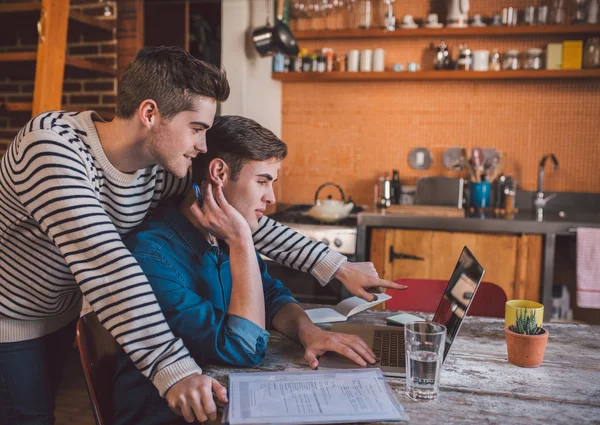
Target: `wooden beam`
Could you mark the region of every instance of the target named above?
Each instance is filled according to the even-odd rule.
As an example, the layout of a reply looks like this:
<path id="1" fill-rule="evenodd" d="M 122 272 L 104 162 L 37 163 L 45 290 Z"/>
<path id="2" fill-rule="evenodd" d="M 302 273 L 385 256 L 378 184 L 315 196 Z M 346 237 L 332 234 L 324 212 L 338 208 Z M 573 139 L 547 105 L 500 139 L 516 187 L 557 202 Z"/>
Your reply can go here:
<path id="1" fill-rule="evenodd" d="M 24 112 L 31 111 L 32 109 L 32 103 L 30 102 L 8 102 L 0 104 L 0 110 L 3 110 L 11 112 Z"/>
<path id="2" fill-rule="evenodd" d="M 38 30 L 39 36 L 38 43 L 32 115 L 34 116 L 46 110 L 61 109 L 62 89 L 64 77 L 69 9 L 70 0 L 42 0 L 42 7 L 40 19 L 38 23 Z"/>
<path id="3" fill-rule="evenodd" d="M 0 13 L 15 13 L 22 12 L 39 11 L 41 8 L 41 2 L 24 2 L 22 3 L 6 3 L 0 4 Z"/>
<path id="4" fill-rule="evenodd" d="M 36 61 L 36 52 L 10 52 L 8 53 L 0 53 L 0 62 L 15 62 L 32 61 Z"/>
<path id="5" fill-rule="evenodd" d="M 112 76 L 116 76 L 116 71 L 114 67 L 89 60 L 82 59 L 77 57 L 66 57 L 65 61 L 66 65 L 74 67 L 79 69 L 83 69 L 103 73 Z"/>
<path id="6" fill-rule="evenodd" d="M 111 34 L 115 26 L 114 20 L 106 20 L 98 19 L 97 17 L 85 15 L 79 12 L 71 11 L 69 15 L 70 19 L 93 27 L 105 30 Z"/>

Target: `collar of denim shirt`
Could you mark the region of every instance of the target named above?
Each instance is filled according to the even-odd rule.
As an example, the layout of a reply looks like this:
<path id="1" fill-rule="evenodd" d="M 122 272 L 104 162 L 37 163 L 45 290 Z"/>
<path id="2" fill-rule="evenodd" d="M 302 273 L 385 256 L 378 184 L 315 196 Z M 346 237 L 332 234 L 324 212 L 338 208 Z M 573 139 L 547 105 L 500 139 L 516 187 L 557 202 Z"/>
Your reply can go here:
<path id="1" fill-rule="evenodd" d="M 164 220 L 172 227 L 179 236 L 195 253 L 200 259 L 213 248 L 218 249 L 218 247 L 212 245 L 207 241 L 202 233 L 180 212 L 178 207 L 171 204 L 164 209 L 163 216 Z"/>

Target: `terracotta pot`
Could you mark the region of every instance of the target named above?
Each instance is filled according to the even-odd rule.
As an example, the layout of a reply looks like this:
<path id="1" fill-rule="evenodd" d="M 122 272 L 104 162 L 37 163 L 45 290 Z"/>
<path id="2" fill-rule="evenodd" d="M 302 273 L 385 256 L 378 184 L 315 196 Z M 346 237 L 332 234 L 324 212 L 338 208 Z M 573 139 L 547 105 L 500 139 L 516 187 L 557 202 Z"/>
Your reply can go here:
<path id="1" fill-rule="evenodd" d="M 505 332 L 507 344 L 508 358 L 509 362 L 517 366 L 524 367 L 537 367 L 541 365 L 543 360 L 544 355 L 549 335 L 549 332 L 542 328 L 543 333 L 536 335 L 524 335 L 516 333 L 506 327 Z"/>

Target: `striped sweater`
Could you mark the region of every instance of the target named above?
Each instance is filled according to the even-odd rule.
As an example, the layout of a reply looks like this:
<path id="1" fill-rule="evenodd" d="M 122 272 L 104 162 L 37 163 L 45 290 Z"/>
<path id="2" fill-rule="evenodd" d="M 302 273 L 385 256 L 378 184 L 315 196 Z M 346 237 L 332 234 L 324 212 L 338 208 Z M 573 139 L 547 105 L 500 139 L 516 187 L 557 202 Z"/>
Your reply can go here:
<path id="1" fill-rule="evenodd" d="M 143 374 L 151 379 L 162 395 L 175 383 L 184 377 L 201 370 L 192 359 L 181 340 L 172 334 L 143 272 L 122 242 L 122 238 L 131 232 L 165 200 L 184 194 L 189 186 L 189 176 L 183 180 L 175 178 L 158 165 L 131 173 L 120 172 L 110 163 L 102 149 L 93 121 L 102 120 L 93 111 L 79 113 L 49 112 L 34 117 L 18 134 L 0 162 L 0 342 L 13 342 L 37 338 L 57 330 L 79 315 L 82 293 L 105 327 L 109 330 Z M 263 216 L 253 237 L 258 251 L 290 267 L 309 272 L 324 285 L 345 258 L 321 244 L 312 242 L 285 226 Z"/>

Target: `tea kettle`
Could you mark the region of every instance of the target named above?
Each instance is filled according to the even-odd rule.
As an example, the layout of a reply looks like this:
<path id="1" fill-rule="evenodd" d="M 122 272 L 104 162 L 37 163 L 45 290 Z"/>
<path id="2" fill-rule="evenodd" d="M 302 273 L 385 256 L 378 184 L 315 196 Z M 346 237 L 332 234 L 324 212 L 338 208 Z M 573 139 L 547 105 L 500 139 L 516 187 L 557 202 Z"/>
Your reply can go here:
<path id="1" fill-rule="evenodd" d="M 308 211 L 307 215 L 319 221 L 331 223 L 336 222 L 348 217 L 354 206 L 353 202 L 345 203 L 345 198 L 344 193 L 341 187 L 335 183 L 327 182 L 320 186 L 315 193 L 315 199 L 314 206 Z M 327 186 L 334 186 L 341 192 L 341 201 L 330 199 L 333 197 L 329 196 L 327 200 L 321 200 L 318 198 L 320 190 Z"/>
<path id="2" fill-rule="evenodd" d="M 468 26 L 468 14 L 470 7 L 469 0 L 447 0 L 447 9 L 446 26 L 452 28 L 460 28 Z"/>

